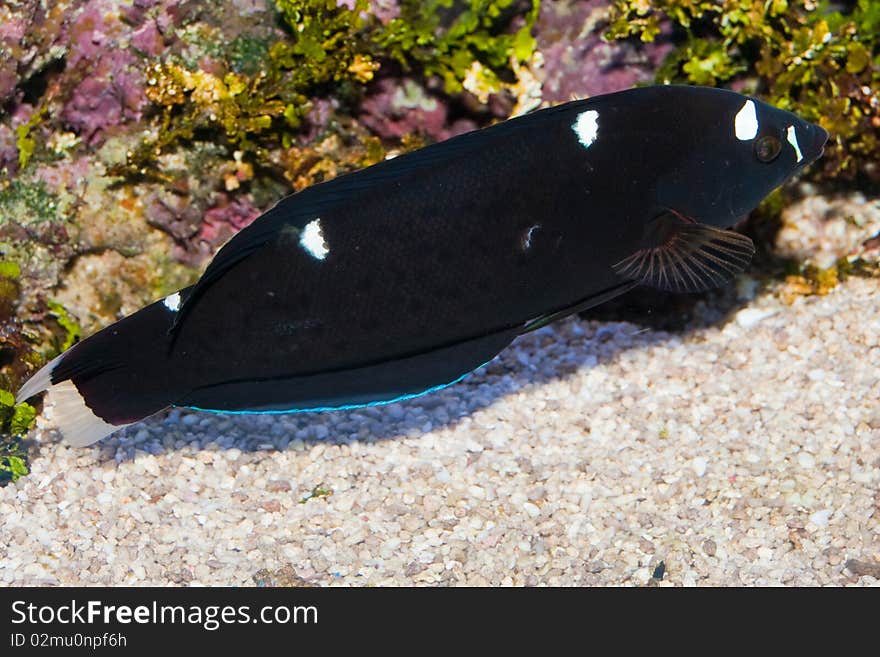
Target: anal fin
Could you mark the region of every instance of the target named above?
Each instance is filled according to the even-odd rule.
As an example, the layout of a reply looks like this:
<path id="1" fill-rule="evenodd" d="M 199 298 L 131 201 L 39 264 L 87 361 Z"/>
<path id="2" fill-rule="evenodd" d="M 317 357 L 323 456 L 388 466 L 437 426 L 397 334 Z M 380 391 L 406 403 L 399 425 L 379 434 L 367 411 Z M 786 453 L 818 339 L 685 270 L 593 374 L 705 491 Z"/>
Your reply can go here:
<path id="1" fill-rule="evenodd" d="M 268 379 L 231 381 L 200 387 L 174 400 L 173 405 L 209 411 L 240 413 L 281 413 L 338 410 L 381 405 L 426 394 L 461 380 L 465 375 L 487 363 L 510 343 L 520 331 L 518 326 L 429 351 L 362 366 L 294 376 Z"/>
<path id="2" fill-rule="evenodd" d="M 724 285 L 748 266 L 755 251 L 752 241 L 747 237 L 736 232 L 694 222 L 673 212 L 667 212 L 654 219 L 646 228 L 645 246 L 612 266 L 615 272 L 626 279 L 667 291 L 676 292 L 699 292 Z"/>

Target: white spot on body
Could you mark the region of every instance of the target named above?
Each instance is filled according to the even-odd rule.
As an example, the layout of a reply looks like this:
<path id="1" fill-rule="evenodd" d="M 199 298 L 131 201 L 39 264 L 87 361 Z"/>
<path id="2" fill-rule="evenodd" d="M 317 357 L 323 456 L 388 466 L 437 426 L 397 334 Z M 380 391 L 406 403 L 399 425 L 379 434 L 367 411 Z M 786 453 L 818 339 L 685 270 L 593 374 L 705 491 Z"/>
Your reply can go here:
<path id="1" fill-rule="evenodd" d="M 794 125 L 790 125 L 787 129 L 786 134 L 787 140 L 791 145 L 795 151 L 798 164 L 803 160 L 803 156 L 797 139 L 796 130 Z"/>
<path id="2" fill-rule="evenodd" d="M 734 125 L 736 138 L 743 141 L 754 139 L 756 137 L 759 128 L 755 104 L 753 100 L 747 100 L 743 106 L 736 115 Z"/>
<path id="3" fill-rule="evenodd" d="M 163 304 L 172 312 L 177 312 L 180 307 L 181 300 L 179 292 L 175 292 L 174 294 L 168 296 L 163 300 Z"/>
<path id="4" fill-rule="evenodd" d="M 532 242 L 533 236 L 536 230 L 540 229 L 541 225 L 539 224 L 535 224 L 528 229 L 523 237 L 522 244 L 524 250 L 528 250 L 532 246 Z"/>
<path id="5" fill-rule="evenodd" d="M 306 225 L 300 237 L 300 244 L 310 255 L 319 260 L 323 260 L 330 251 L 324 240 L 320 223 L 320 219 L 314 219 Z"/>
<path id="6" fill-rule="evenodd" d="M 579 114 L 572 126 L 573 130 L 577 136 L 579 142 L 587 149 L 596 139 L 598 132 L 598 112 L 594 110 L 588 110 Z"/>

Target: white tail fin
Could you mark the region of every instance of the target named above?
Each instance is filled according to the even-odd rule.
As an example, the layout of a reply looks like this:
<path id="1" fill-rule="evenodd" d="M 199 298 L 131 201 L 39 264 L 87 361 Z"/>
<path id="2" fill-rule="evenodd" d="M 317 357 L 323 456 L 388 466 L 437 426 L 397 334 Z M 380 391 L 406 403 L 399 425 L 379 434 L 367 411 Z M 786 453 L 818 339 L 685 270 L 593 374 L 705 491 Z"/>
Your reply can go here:
<path id="1" fill-rule="evenodd" d="M 52 404 L 52 418 L 67 444 L 78 447 L 90 445 L 94 443 L 126 425 L 112 425 L 99 418 L 85 403 L 82 396 L 72 381 L 68 380 L 53 385 L 51 381 L 52 372 L 63 355 L 49 362 L 23 385 L 16 398 L 18 404 L 45 390 L 48 390 L 48 399 Z"/>
<path id="2" fill-rule="evenodd" d="M 79 447 L 91 445 L 126 425 L 112 425 L 97 417 L 85 403 L 83 398 L 72 381 L 68 380 L 52 386 L 49 390 L 49 398 L 54 404 L 52 414 L 52 419 L 66 442 L 72 446 Z"/>
<path id="3" fill-rule="evenodd" d="M 63 354 L 50 361 L 27 381 L 24 384 L 16 395 L 16 403 L 21 403 L 41 392 L 48 389 L 52 385 L 51 378 L 52 372 L 63 356 Z"/>

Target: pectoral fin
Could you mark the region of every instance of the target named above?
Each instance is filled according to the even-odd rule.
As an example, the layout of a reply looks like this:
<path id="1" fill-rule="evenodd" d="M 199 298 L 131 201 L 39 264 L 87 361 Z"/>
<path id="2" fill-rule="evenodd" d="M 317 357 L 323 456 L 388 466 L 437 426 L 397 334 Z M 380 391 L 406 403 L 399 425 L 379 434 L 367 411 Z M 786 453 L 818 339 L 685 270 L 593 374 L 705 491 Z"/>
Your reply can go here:
<path id="1" fill-rule="evenodd" d="M 647 245 L 614 265 L 615 272 L 626 279 L 667 291 L 678 292 L 699 292 L 724 285 L 748 266 L 755 251 L 752 241 L 747 237 L 735 232 L 693 222 L 673 212 L 666 212 L 655 219 L 647 226 L 645 240 Z"/>

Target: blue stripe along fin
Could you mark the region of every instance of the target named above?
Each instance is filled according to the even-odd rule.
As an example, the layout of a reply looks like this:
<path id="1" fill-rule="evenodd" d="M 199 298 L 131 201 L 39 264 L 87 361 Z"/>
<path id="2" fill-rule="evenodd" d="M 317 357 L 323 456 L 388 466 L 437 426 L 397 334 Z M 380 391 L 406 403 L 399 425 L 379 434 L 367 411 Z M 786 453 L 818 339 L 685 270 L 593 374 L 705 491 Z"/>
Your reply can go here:
<path id="1" fill-rule="evenodd" d="M 238 415 L 275 415 L 314 412 L 325 412 L 351 410 L 388 405 L 401 401 L 421 397 L 446 388 L 462 381 L 470 374 L 488 363 L 488 361 L 473 370 L 450 382 L 436 385 L 419 392 L 406 394 L 383 400 L 358 403 L 341 404 L 333 406 L 323 406 L 303 408 L 274 409 L 270 410 L 243 410 L 231 411 L 190 406 L 184 407 L 203 412 Z"/>

